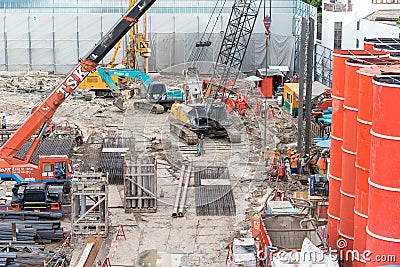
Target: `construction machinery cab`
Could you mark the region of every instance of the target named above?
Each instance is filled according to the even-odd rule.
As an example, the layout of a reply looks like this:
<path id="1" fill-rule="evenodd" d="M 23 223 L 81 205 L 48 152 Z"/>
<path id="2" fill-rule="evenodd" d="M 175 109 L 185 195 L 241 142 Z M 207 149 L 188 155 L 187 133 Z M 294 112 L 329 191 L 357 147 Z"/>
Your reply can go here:
<path id="1" fill-rule="evenodd" d="M 39 156 L 39 165 L 41 172 L 41 176 L 43 181 L 58 183 L 62 183 L 66 181 L 70 181 L 72 177 L 73 173 L 73 168 L 71 162 L 67 156 Z M 28 181 L 30 179 L 24 179 Z"/>
<path id="2" fill-rule="evenodd" d="M 149 102 L 154 103 L 168 103 L 175 100 L 179 101 L 183 101 L 184 99 L 184 91 L 178 88 L 173 90 L 168 90 L 166 84 L 161 82 L 153 82 L 149 84 L 148 91 L 148 98 Z"/>
<path id="3" fill-rule="evenodd" d="M 59 186 L 42 183 L 23 183 L 14 185 L 12 192 L 12 198 L 11 205 L 12 209 L 17 210 L 37 209 L 54 208 L 54 207 L 59 208 L 63 201 L 63 186 Z"/>

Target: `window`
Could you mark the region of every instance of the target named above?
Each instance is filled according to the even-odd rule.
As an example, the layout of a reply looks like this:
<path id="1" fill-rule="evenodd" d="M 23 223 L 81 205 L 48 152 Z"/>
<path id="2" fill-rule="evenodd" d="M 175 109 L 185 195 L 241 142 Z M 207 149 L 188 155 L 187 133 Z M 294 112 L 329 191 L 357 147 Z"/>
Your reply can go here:
<path id="1" fill-rule="evenodd" d="M 360 30 L 360 20 L 358 20 L 357 23 L 357 30 Z"/>
<path id="2" fill-rule="evenodd" d="M 359 41 L 360 40 L 356 39 L 356 47 L 358 50 L 359 46 Z"/>
<path id="3" fill-rule="evenodd" d="M 54 164 L 44 164 L 43 169 L 44 167 L 44 172 L 53 172 L 54 170 Z"/>
<path id="4" fill-rule="evenodd" d="M 291 94 L 289 93 L 287 93 L 287 97 L 285 98 L 287 98 L 287 102 L 290 103 L 292 103 Z"/>
<path id="5" fill-rule="evenodd" d="M 341 49 L 342 45 L 342 22 L 335 22 L 334 27 L 334 49 Z"/>

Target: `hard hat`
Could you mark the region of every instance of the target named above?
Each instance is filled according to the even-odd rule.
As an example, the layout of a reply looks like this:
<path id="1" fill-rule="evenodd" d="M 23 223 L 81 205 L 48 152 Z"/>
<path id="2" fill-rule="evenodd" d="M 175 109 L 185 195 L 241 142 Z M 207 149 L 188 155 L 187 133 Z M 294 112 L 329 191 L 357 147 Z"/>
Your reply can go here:
<path id="1" fill-rule="evenodd" d="M 257 214 L 258 213 L 254 214 L 253 218 L 255 219 L 259 219 L 259 215 Z"/>
<path id="2" fill-rule="evenodd" d="M 295 153 L 297 153 L 297 150 L 292 151 Z"/>
<path id="3" fill-rule="evenodd" d="M 275 151 L 277 151 L 277 148 L 272 149 Z"/>
<path id="4" fill-rule="evenodd" d="M 287 150 L 291 150 L 291 148 L 289 147 L 287 147 Z"/>

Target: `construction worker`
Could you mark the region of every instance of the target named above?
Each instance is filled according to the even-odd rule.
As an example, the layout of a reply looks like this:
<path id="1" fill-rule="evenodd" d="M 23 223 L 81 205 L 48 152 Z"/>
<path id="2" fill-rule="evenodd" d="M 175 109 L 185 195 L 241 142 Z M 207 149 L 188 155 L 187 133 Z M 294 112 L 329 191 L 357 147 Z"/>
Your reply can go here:
<path id="1" fill-rule="evenodd" d="M 83 136 L 82 132 L 78 126 L 76 126 L 75 131 L 75 140 L 77 145 L 79 146 L 83 144 Z"/>
<path id="2" fill-rule="evenodd" d="M 319 169 L 319 174 L 326 174 L 327 168 L 327 159 L 326 159 L 324 154 L 323 153 L 319 159 L 318 158 L 317 165 Z"/>
<path id="3" fill-rule="evenodd" d="M 289 147 L 291 146 L 287 147 L 287 150 L 284 158 L 284 162 L 290 162 L 291 155 L 292 149 Z"/>
<path id="4" fill-rule="evenodd" d="M 3 115 L 2 120 L 1 126 L 2 124 L 2 129 L 6 129 L 6 116 Z"/>
<path id="5" fill-rule="evenodd" d="M 308 173 L 308 166 L 310 158 L 309 159 L 309 154 L 306 154 L 300 158 L 300 164 L 301 168 L 300 170 L 300 174 L 304 174 Z"/>
<path id="6" fill-rule="evenodd" d="M 270 154 L 270 150 L 269 146 L 267 146 L 265 151 L 264 152 L 265 167 L 269 167 Z"/>
<path id="7" fill-rule="evenodd" d="M 271 165 L 278 165 L 278 162 L 280 158 L 280 154 L 277 148 L 274 148 L 272 153 L 271 154 Z"/>
<path id="8" fill-rule="evenodd" d="M 317 166 L 317 161 L 315 157 L 315 155 L 313 156 L 311 156 L 310 160 L 309 158 L 309 163 L 311 174 L 317 174 L 318 172 L 316 168 Z"/>
<path id="9" fill-rule="evenodd" d="M 298 160 L 296 152 L 296 150 L 295 150 L 291 152 L 290 163 L 290 168 L 291 174 L 298 174 L 298 170 L 297 168 L 298 164 Z"/>
<path id="10" fill-rule="evenodd" d="M 197 148 L 197 155 L 200 156 L 204 154 L 205 154 L 204 145 L 204 135 L 202 134 L 198 141 Z"/>

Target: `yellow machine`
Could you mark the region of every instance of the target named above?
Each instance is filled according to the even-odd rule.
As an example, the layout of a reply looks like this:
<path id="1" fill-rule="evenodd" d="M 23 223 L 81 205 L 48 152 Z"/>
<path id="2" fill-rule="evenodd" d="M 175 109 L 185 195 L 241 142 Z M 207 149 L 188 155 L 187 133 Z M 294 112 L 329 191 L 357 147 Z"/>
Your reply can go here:
<path id="1" fill-rule="evenodd" d="M 147 16 L 146 12 L 143 16 L 143 33 L 139 33 L 139 27 L 138 23 L 130 29 L 129 34 L 129 41 L 125 50 L 125 56 L 122 60 L 121 64 L 125 67 L 131 69 L 138 70 L 139 68 L 138 60 L 137 60 L 139 56 L 144 58 L 144 69 L 143 71 L 146 75 L 148 72 L 148 59 L 151 54 L 151 50 L 149 46 L 149 42 L 147 39 Z M 93 91 L 99 96 L 107 96 L 111 95 L 110 89 L 100 76 L 97 71 L 90 74 L 79 86 L 80 89 Z M 121 46 L 122 38 L 114 48 L 114 52 L 110 62 L 105 66 L 108 68 L 113 68 L 116 66 L 115 61 Z M 128 79 L 123 79 L 113 76 L 112 78 L 117 86 L 117 87 L 122 88 L 122 83 L 126 83 Z M 129 9 L 133 7 L 138 0 L 129 0 Z"/>
<path id="2" fill-rule="evenodd" d="M 225 109 L 225 104 L 221 102 L 215 102 L 210 105 L 207 105 L 203 103 L 193 103 L 189 104 L 179 103 L 173 103 L 169 117 L 170 123 L 170 131 L 174 133 L 187 142 L 187 144 L 196 144 L 199 136 L 203 135 L 215 138 L 221 137 L 229 139 L 231 143 L 241 143 L 241 136 L 239 132 L 233 128 L 230 121 L 229 121 L 227 113 Z M 208 107 L 210 110 L 207 111 Z"/>

